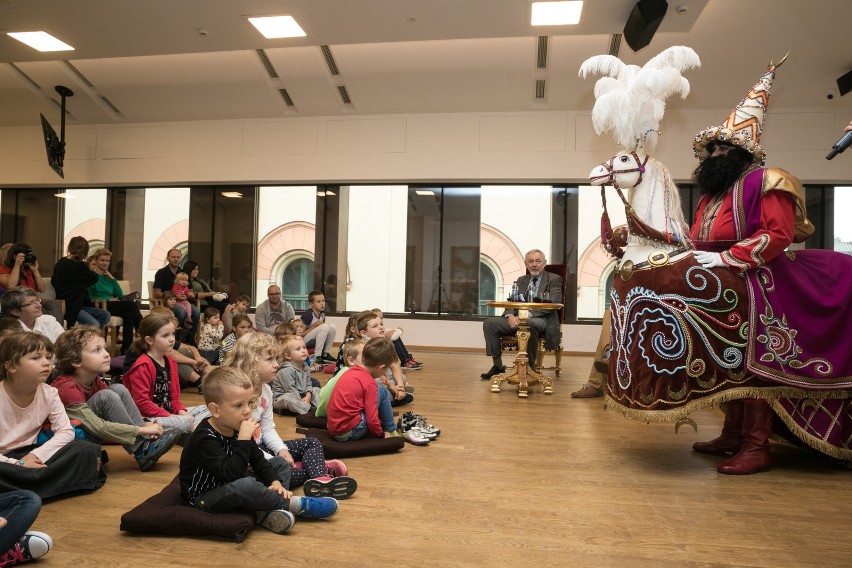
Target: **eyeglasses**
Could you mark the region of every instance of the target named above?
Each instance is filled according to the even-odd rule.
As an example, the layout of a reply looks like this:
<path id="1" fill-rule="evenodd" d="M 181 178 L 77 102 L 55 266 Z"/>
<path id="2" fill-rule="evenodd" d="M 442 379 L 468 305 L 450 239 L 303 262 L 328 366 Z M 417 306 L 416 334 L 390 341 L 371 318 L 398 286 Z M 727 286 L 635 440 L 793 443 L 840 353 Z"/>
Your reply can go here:
<path id="1" fill-rule="evenodd" d="M 24 308 L 30 306 L 39 304 L 40 305 L 42 303 L 40 299 L 37 299 L 33 301 L 25 304 L 23 304 L 19 307 Z"/>

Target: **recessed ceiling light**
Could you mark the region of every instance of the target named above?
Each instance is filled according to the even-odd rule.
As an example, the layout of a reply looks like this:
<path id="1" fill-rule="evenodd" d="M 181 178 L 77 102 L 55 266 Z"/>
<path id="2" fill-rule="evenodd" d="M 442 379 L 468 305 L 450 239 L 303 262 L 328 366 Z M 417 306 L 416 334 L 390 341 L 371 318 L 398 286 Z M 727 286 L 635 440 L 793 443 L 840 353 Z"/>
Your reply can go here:
<path id="1" fill-rule="evenodd" d="M 67 199 L 71 199 L 78 198 L 76 197 L 78 196 L 65 193 L 57 193 L 53 195 L 58 198 Z"/>
<path id="2" fill-rule="evenodd" d="M 263 36 L 269 39 L 295 37 L 304 37 L 306 34 L 292 16 L 273 16 L 271 17 L 252 17 L 248 18 L 249 22 L 256 27 Z"/>
<path id="3" fill-rule="evenodd" d="M 335 192 L 328 190 L 326 192 L 327 197 L 328 196 L 335 196 L 336 194 Z"/>
<path id="4" fill-rule="evenodd" d="M 234 191 L 230 191 L 228 192 L 223 192 L 220 194 L 224 197 L 231 198 L 242 198 L 243 194 L 239 192 Z"/>
<path id="5" fill-rule="evenodd" d="M 74 50 L 74 48 L 49 34 L 43 31 L 37 31 L 33 32 L 9 32 L 7 35 L 41 52 L 58 51 L 69 51 Z"/>
<path id="6" fill-rule="evenodd" d="M 572 25 L 579 23 L 583 5 L 583 1 L 575 1 L 537 2 L 532 2 L 531 23 L 532 26 Z"/>
<path id="7" fill-rule="evenodd" d="M 321 191 L 317 191 L 316 194 L 319 197 L 325 197 L 327 192 L 319 190 Z"/>
<path id="8" fill-rule="evenodd" d="M 415 190 L 415 194 L 422 196 L 434 196 L 435 194 L 433 190 Z"/>

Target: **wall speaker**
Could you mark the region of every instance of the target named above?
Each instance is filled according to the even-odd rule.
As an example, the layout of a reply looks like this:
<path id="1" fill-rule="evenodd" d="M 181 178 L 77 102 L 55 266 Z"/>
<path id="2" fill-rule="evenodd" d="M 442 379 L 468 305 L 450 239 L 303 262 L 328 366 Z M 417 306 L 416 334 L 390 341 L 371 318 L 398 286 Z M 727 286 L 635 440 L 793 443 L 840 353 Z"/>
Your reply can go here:
<path id="1" fill-rule="evenodd" d="M 837 84 L 840 95 L 842 96 L 851 91 L 852 91 L 852 71 L 845 74 L 837 79 Z"/>
<path id="2" fill-rule="evenodd" d="M 623 36 L 626 42 L 633 51 L 637 51 L 647 46 L 656 32 L 666 13 L 668 5 L 667 0 L 640 0 L 633 9 L 627 21 L 623 32 Z"/>

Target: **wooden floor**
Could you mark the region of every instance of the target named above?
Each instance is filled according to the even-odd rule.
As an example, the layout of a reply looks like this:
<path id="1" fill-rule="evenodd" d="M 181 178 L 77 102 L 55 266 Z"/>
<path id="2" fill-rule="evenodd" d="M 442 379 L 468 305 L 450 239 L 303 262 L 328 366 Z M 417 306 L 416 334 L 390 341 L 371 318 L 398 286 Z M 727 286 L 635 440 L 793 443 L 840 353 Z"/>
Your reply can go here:
<path id="1" fill-rule="evenodd" d="M 603 409 L 602 399 L 574 400 L 568 394 L 582 385 L 591 365 L 591 357 L 568 357 L 553 396 L 545 396 L 535 387 L 527 400 L 517 398 L 511 387 L 493 394 L 478 375 L 490 365 L 485 355 L 422 353 L 425 369 L 408 374 L 416 388 L 414 409 L 444 431 L 429 447 L 407 446 L 395 455 L 346 460 L 360 488 L 331 521 L 299 521 L 289 535 L 280 536 L 258 528 L 241 544 L 217 539 L 126 535 L 118 530 L 120 515 L 163 487 L 177 472 L 180 448 L 175 448 L 150 472 L 140 473 L 129 456 L 118 447 L 109 447 L 108 481 L 100 491 L 47 503 L 33 528 L 51 534 L 56 547 L 38 566 L 278 566 L 290 561 L 296 566 L 523 566 L 672 567 L 699 566 L 823 567 L 852 565 L 852 471 L 794 448 L 773 445 L 773 471 L 743 478 L 716 474 L 717 458 L 692 453 L 692 442 L 716 437 L 722 413 L 708 410 L 693 415 L 700 432 L 684 426 L 676 436 L 673 425 L 636 423 Z M 282 437 L 294 437 L 294 418 L 276 417 Z M 184 392 L 187 405 L 200 402 L 200 395 Z"/>

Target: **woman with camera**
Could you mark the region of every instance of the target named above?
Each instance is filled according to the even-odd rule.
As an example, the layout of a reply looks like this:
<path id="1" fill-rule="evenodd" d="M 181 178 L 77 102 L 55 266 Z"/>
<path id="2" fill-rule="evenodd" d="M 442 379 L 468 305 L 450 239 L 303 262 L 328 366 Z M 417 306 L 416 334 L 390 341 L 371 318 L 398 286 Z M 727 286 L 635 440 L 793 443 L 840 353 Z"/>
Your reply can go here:
<path id="1" fill-rule="evenodd" d="M 38 261 L 31 248 L 27 243 L 20 242 L 12 245 L 0 268 L 0 286 L 5 290 L 19 285 L 30 288 L 40 293 L 45 291 L 45 285 L 38 269 Z"/>

